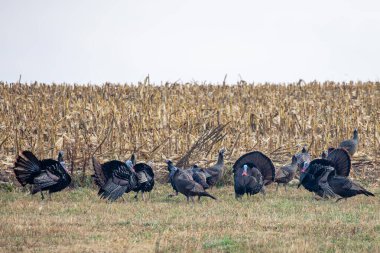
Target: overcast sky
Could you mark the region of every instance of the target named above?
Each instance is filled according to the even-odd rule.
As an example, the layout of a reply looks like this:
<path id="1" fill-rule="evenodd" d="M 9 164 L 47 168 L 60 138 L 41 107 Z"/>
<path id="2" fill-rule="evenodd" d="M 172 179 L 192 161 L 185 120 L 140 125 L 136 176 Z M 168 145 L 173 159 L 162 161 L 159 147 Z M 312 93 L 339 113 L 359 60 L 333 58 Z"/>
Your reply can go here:
<path id="1" fill-rule="evenodd" d="M 380 1 L 320 0 L 316 1 L 294 0 L 251 1 L 193 0 L 189 1 L 181 0 L 88 1 L 70 0 L 61 1 L 49 0 L 0 0 L 0 80 L 11 82 L 17 81 L 20 73 L 24 82 L 38 81 L 42 82 L 99 83 L 107 82 L 136 83 L 149 74 L 151 81 L 158 83 L 162 81 L 199 81 L 222 82 L 226 73 L 228 83 L 234 83 L 241 78 L 250 82 L 292 82 L 302 78 L 307 81 L 314 80 L 380 80 Z"/>

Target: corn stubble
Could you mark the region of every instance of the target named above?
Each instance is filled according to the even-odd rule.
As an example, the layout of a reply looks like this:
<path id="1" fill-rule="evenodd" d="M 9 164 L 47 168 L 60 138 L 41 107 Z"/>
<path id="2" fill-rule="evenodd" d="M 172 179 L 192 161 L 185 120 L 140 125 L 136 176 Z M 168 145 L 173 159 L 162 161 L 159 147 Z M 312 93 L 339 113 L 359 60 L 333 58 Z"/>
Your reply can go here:
<path id="1" fill-rule="evenodd" d="M 281 85 L 266 84 L 250 85 L 241 82 L 235 85 L 166 84 L 161 86 L 147 84 L 133 85 L 106 84 L 102 86 L 50 85 L 36 83 L 29 85 L 0 83 L 0 170 L 5 170 L 11 166 L 18 151 L 26 149 L 32 150 L 40 157 L 55 157 L 59 149 L 65 151 L 67 163 L 72 172 L 82 176 L 91 172 L 89 159 L 94 153 L 100 160 L 125 159 L 133 152 L 137 153 L 139 160 L 152 160 L 157 174 L 164 174 L 166 169 L 163 161 L 166 157 L 176 161 L 183 157 L 205 131 L 223 125 L 223 138 L 211 144 L 210 148 L 189 157 L 189 162 L 207 166 L 215 160 L 219 148 L 224 147 L 228 150 L 227 161 L 232 162 L 246 151 L 260 150 L 269 155 L 277 165 L 289 161 L 292 153 L 298 151 L 302 145 L 307 145 L 315 156 L 328 147 L 338 145 L 341 140 L 351 137 L 354 128 L 358 127 L 360 139 L 359 153 L 353 159 L 353 177 L 377 184 L 379 173 L 375 168 L 380 162 L 380 86 L 378 82 L 336 83 L 335 82 Z"/>

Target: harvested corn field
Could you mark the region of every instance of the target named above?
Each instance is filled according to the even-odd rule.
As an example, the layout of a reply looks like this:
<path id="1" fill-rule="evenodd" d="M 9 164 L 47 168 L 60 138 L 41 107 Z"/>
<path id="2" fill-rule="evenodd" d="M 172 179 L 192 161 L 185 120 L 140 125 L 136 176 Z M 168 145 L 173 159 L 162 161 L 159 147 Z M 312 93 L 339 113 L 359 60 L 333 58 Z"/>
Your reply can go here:
<path id="1" fill-rule="evenodd" d="M 358 128 L 360 139 L 358 153 L 354 156 L 352 177 L 378 185 L 380 156 L 380 84 L 375 82 L 357 83 L 317 83 L 280 85 L 270 84 L 248 84 L 241 82 L 233 86 L 190 83 L 186 84 L 167 83 L 161 86 L 152 85 L 147 81 L 138 85 L 107 84 L 100 86 L 86 86 L 62 84 L 0 84 L 0 164 L 3 177 L 7 170 L 13 163 L 17 153 L 21 150 L 29 149 L 41 157 L 54 157 L 59 150 L 65 151 L 67 165 L 73 173 L 85 180 L 85 175 L 91 174 L 89 158 L 94 154 L 101 160 L 119 159 L 124 160 L 134 151 L 141 160 L 152 161 L 156 172 L 165 176 L 166 170 L 164 159 L 169 158 L 176 162 L 195 146 L 198 139 L 214 130 L 219 132 L 188 155 L 189 163 L 197 163 L 202 165 L 213 163 L 216 158 L 218 149 L 225 146 L 227 161 L 233 162 L 245 151 L 260 150 L 269 155 L 277 165 L 290 161 L 291 156 L 305 144 L 314 156 L 319 156 L 322 151 L 331 146 L 337 146 L 341 140 L 350 138 L 354 128 Z"/>

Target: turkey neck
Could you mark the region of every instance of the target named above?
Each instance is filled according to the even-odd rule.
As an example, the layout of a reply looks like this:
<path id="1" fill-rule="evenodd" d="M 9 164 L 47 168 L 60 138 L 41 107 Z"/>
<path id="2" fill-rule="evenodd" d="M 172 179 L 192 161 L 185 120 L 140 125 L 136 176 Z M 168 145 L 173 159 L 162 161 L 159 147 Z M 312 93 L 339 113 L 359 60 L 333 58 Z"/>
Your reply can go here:
<path id="1" fill-rule="evenodd" d="M 178 170 L 171 170 L 169 174 L 169 179 L 172 180 L 174 179 L 174 177 Z"/>
<path id="2" fill-rule="evenodd" d="M 297 170 L 298 166 L 297 161 L 292 162 L 294 161 L 292 161 L 291 165 L 290 163 L 291 170 L 295 172 Z"/>
<path id="3" fill-rule="evenodd" d="M 308 169 L 304 172 L 301 171 L 300 174 L 300 180 L 299 181 L 301 185 L 308 172 Z"/>
<path id="4" fill-rule="evenodd" d="M 355 142 L 358 142 L 359 138 L 358 139 L 358 135 L 359 134 L 355 133 L 353 139 Z"/>
<path id="5" fill-rule="evenodd" d="M 178 169 L 171 164 L 167 166 L 169 166 L 169 176 L 170 178 L 174 177 L 174 176 L 178 170 Z"/>
<path id="6" fill-rule="evenodd" d="M 224 155 L 220 153 L 219 152 L 217 163 L 217 165 L 223 166 L 224 164 Z"/>

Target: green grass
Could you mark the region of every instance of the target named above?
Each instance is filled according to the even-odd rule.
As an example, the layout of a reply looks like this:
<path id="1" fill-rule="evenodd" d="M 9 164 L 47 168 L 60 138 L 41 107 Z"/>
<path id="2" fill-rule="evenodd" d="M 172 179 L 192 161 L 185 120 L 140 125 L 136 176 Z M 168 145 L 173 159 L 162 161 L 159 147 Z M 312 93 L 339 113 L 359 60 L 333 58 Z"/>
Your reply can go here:
<path id="1" fill-rule="evenodd" d="M 235 201 L 232 186 L 213 189 L 212 192 L 219 200 L 204 199 L 199 203 L 187 204 L 184 196 L 166 198 L 171 191 L 168 185 L 158 185 L 147 202 L 133 200 L 133 193 L 125 196 L 126 202 L 121 200 L 114 203 L 108 203 L 96 197 L 96 190 L 88 188 L 79 188 L 54 194 L 51 201 L 41 201 L 39 195 L 31 196 L 19 190 L 0 192 L 0 251 L 5 252 L 111 252 L 242 252 L 246 251 L 257 252 L 380 252 L 380 205 L 378 188 L 370 189 L 378 195 L 374 198 L 360 196 L 336 203 L 332 201 L 315 201 L 309 192 L 302 189 L 290 188 L 286 193 L 282 187 L 276 194 L 275 187 L 270 186 L 266 198 L 260 195 Z"/>
<path id="2" fill-rule="evenodd" d="M 205 249 L 217 249 L 225 251 L 237 250 L 239 244 L 235 241 L 229 237 L 225 237 L 220 239 L 210 241 L 205 243 L 203 245 Z"/>

